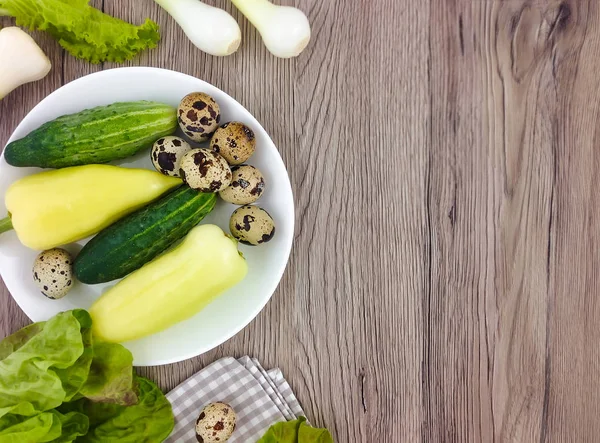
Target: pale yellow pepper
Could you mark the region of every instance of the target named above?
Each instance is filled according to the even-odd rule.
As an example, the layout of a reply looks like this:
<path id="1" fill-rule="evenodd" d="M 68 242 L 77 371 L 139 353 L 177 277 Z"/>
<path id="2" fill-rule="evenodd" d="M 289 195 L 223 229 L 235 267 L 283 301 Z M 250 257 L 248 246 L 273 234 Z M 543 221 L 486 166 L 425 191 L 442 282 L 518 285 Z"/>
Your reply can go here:
<path id="1" fill-rule="evenodd" d="M 10 218 L 0 221 L 0 233 L 8 230 L 12 226 L 22 244 L 32 249 L 41 250 L 49 249 L 83 239 L 98 232 L 124 216 L 154 200 L 166 192 L 182 183 L 180 179 L 166 176 L 152 170 L 124 168 L 108 165 L 85 165 L 53 170 L 27 176 L 13 183 L 6 192 L 5 202 Z"/>
<path id="2" fill-rule="evenodd" d="M 246 261 L 237 248 L 237 241 L 225 235 L 219 227 L 214 225 L 201 225 L 191 230 L 183 242 L 170 251 L 132 273 L 102 295 L 92 306 L 89 311 L 93 320 L 93 332 L 100 339 L 111 342 L 124 342 L 140 338 L 163 330 L 196 314 L 227 289 L 237 284 L 246 276 L 248 269 Z"/>

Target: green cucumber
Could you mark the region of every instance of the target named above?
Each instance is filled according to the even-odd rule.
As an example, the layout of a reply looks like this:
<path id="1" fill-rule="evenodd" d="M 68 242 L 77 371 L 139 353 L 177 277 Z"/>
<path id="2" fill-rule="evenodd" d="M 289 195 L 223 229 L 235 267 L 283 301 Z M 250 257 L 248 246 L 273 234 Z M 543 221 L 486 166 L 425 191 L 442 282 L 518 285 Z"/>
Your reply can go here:
<path id="1" fill-rule="evenodd" d="M 150 147 L 157 139 L 163 136 L 173 134 L 178 126 L 175 108 L 164 104 L 146 101 L 116 103 L 86 110 L 77 113 L 63 116 L 46 123 L 23 138 L 8 144 L 4 152 L 5 159 L 10 165 L 22 167 L 31 166 L 45 168 L 60 168 L 88 164 L 98 164 L 129 157 L 142 149 Z"/>
<path id="2" fill-rule="evenodd" d="M 186 186 L 182 186 L 145 207 L 123 218 L 99 233 L 85 245 L 74 261 L 74 273 L 79 281 L 89 284 L 101 283 L 121 278 L 143 266 L 183 237 L 207 215 L 212 211 L 216 202 L 216 193 L 201 193 Z"/>

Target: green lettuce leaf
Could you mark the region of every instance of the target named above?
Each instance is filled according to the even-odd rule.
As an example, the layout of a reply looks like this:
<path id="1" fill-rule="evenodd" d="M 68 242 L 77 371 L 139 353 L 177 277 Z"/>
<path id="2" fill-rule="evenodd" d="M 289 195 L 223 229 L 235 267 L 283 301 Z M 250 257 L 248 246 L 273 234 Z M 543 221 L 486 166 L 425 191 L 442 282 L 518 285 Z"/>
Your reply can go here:
<path id="1" fill-rule="evenodd" d="M 105 403 L 93 402 L 87 399 L 82 399 L 77 402 L 66 405 L 64 410 L 78 411 L 89 417 L 90 421 L 89 432 L 84 436 L 79 438 L 76 442 L 84 442 L 95 443 L 111 441 L 123 443 L 161 442 L 168 437 L 174 427 L 174 419 L 171 405 L 157 386 L 148 379 L 136 376 L 135 381 L 138 399 L 138 403 L 131 406 L 123 406 L 111 403 Z"/>
<path id="2" fill-rule="evenodd" d="M 7 337 L 0 342 L 0 361 L 5 359 L 9 355 L 16 351 L 34 336 L 41 331 L 45 322 L 38 322 L 25 327 L 13 334 Z"/>
<path id="3" fill-rule="evenodd" d="M 92 323 L 89 314 L 83 310 L 71 311 L 74 317 L 78 319 L 82 327 L 80 331 L 83 345 L 83 352 L 73 365 L 65 369 L 55 368 L 54 372 L 58 375 L 61 380 L 63 388 L 65 391 L 65 401 L 69 401 L 75 397 L 87 381 L 91 366 L 95 353 L 95 346 L 93 346 L 92 330 L 91 327 Z"/>
<path id="4" fill-rule="evenodd" d="M 23 333 L 17 333 L 5 339 L 0 346 L 3 357 L 0 363 L 0 418 L 9 413 L 29 416 L 55 408 L 67 400 L 78 390 L 88 376 L 81 379 L 82 367 L 84 372 L 91 362 L 91 358 L 80 359 L 84 353 L 85 347 L 83 337 L 87 335 L 91 325 L 91 319 L 88 313 L 82 309 L 58 314 L 46 322 L 32 325 Z"/>
<path id="5" fill-rule="evenodd" d="M 328 430 L 323 428 L 314 428 L 310 426 L 305 423 L 301 423 L 299 427 L 298 434 L 298 442 L 303 443 L 333 443 L 333 440 Z"/>
<path id="6" fill-rule="evenodd" d="M 0 419 L 0 443 L 48 442 L 59 443 L 66 443 L 75 441 L 78 437 L 86 434 L 89 426 L 89 420 L 87 416 L 77 412 L 72 412 L 63 414 L 55 410 L 51 410 L 32 417 L 24 417 L 10 414 L 5 416 Z"/>
<path id="7" fill-rule="evenodd" d="M 16 18 L 17 24 L 32 30 L 39 30 L 49 32 L 59 43 L 63 47 L 75 57 L 84 59 L 92 63 L 98 63 L 106 61 L 121 62 L 131 59 L 138 53 L 143 50 L 156 47 L 160 37 L 157 24 L 149 19 L 142 25 L 136 26 L 106 14 L 88 5 L 88 0 L 0 0 L 0 9 Z"/>
<path id="8" fill-rule="evenodd" d="M 0 443 L 6 443 L 37 442 L 47 442 L 60 437 L 61 429 L 60 423 L 52 412 L 45 412 L 31 417 L 26 417 L 10 414 L 3 416 L 0 420 Z"/>
<path id="9" fill-rule="evenodd" d="M 77 440 L 78 438 L 86 435 L 89 428 L 89 418 L 83 414 L 77 412 L 73 412 L 65 414 L 64 415 L 55 410 L 54 413 L 58 415 L 61 422 L 61 435 L 57 438 L 50 441 L 53 443 L 69 443 Z"/>
<path id="10" fill-rule="evenodd" d="M 58 314 L 50 320 L 33 324 L 0 341 L 0 443 L 21 443 L 50 442 L 54 443 L 119 441 L 124 443 L 158 442 L 164 440 L 172 430 L 174 423 L 171 405 L 157 386 L 147 379 L 135 376 L 132 365 L 133 359 L 131 353 L 121 345 L 94 341 L 91 332 L 91 318 L 85 310 L 75 310 Z"/>
<path id="11" fill-rule="evenodd" d="M 80 395 L 96 402 L 104 402 L 115 403 L 121 405 L 132 405 L 137 402 L 137 398 L 133 388 L 133 373 L 132 369 L 133 359 L 132 353 L 122 346 L 117 344 L 101 342 L 96 341 L 93 348 L 94 356 L 89 372 L 87 380 L 80 390 Z"/>
<path id="12" fill-rule="evenodd" d="M 305 417 L 301 417 L 293 421 L 281 422 L 277 423 L 270 427 L 266 434 L 256 443 L 333 443 L 333 440 L 328 430 L 320 428 L 314 428 L 308 425 Z"/>

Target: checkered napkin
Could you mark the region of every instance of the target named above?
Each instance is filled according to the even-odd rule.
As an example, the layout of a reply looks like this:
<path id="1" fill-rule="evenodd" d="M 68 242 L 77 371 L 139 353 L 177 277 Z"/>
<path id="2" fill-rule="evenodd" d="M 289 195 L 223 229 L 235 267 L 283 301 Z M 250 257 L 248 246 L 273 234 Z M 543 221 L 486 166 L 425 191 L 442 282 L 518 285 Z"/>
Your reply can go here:
<path id="1" fill-rule="evenodd" d="M 263 436 L 270 426 L 277 422 L 296 419 L 305 415 L 299 403 L 279 369 L 273 369 L 266 371 L 256 359 L 246 356 L 236 360 L 231 357 L 220 359 L 185 381 L 166 395 L 172 405 L 175 418 L 175 428 L 166 443 L 196 443 L 195 423 L 202 408 L 212 402 L 222 401 L 229 404 L 235 411 L 237 416 L 236 429 L 228 443 L 243 442 L 255 442 Z"/>

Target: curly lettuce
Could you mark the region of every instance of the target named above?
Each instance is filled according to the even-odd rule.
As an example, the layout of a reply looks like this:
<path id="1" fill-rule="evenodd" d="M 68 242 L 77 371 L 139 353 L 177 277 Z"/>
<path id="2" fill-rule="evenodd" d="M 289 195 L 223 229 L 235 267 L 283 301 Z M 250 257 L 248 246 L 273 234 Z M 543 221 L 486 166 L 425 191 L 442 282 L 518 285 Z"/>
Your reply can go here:
<path id="1" fill-rule="evenodd" d="M 74 310 L 58 314 L 46 322 L 35 323 L 0 341 L 0 443 L 47 442 L 58 443 L 116 441 L 126 442 L 161 441 L 169 435 L 174 425 L 171 405 L 155 384 L 134 374 L 131 353 L 121 345 L 96 341 L 91 333 L 92 319 L 85 310 Z"/>
<path id="2" fill-rule="evenodd" d="M 31 416 L 54 408 L 71 399 L 86 381 L 92 359 L 91 348 L 91 318 L 87 312 L 78 310 L 60 314 L 47 321 L 32 325 L 4 339 L 0 344 L 0 375 L 0 418 L 9 413 L 25 416 Z"/>
<path id="3" fill-rule="evenodd" d="M 333 440 L 328 430 L 323 428 L 314 428 L 308 425 L 305 417 L 300 417 L 299 419 L 291 421 L 277 423 L 271 426 L 265 434 L 257 443 L 333 443 Z"/>
<path id="4" fill-rule="evenodd" d="M 129 60 L 143 50 L 156 47 L 160 37 L 157 24 L 148 18 L 143 25 L 136 26 L 106 14 L 90 6 L 87 0 L 0 0 L 0 14 L 14 16 L 18 25 L 34 30 L 46 31 L 58 40 L 59 44 L 75 57 L 87 60 L 92 63 L 100 63 L 105 61 L 118 62 Z"/>
<path id="5" fill-rule="evenodd" d="M 169 436 L 174 426 L 174 419 L 171 405 L 156 385 L 146 378 L 135 376 L 135 388 L 138 398 L 137 404 L 126 406 L 110 403 L 93 402 L 88 399 L 83 399 L 77 402 L 66 404 L 64 408 L 59 408 L 62 412 L 71 413 L 78 412 L 89 418 L 89 428 L 85 435 L 78 438 L 76 442 L 89 443 L 115 442 L 124 443 L 161 442 Z"/>
<path id="6" fill-rule="evenodd" d="M 0 419 L 0 442 L 7 443 L 41 442 L 64 443 L 77 441 L 81 437 L 87 435 L 89 427 L 89 418 L 83 414 L 76 412 L 71 412 L 64 414 L 56 410 L 52 410 L 30 417 L 23 417 L 16 415 L 6 415 Z"/>

